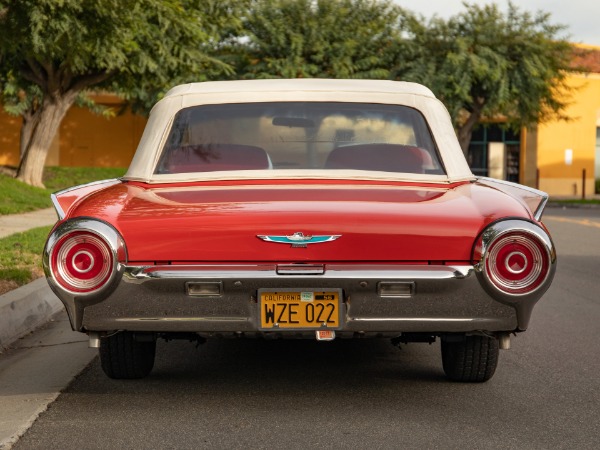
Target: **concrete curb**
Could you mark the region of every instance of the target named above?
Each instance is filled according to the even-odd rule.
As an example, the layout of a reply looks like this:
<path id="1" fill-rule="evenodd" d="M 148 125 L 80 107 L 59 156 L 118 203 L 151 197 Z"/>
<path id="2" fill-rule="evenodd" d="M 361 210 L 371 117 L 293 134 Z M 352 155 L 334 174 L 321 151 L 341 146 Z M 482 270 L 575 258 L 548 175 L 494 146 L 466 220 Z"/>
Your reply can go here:
<path id="1" fill-rule="evenodd" d="M 42 277 L 26 285 L 0 296 L 0 352 L 14 342 L 49 321 L 53 315 L 63 309 L 63 305 L 49 287 L 46 279 Z"/>

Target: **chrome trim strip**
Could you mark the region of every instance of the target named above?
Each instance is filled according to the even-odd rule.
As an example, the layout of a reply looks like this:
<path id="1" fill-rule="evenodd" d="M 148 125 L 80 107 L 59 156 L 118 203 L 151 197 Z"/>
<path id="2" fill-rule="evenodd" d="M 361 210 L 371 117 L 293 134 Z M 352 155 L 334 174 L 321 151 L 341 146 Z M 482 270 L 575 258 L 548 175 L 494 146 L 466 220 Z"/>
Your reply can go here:
<path id="1" fill-rule="evenodd" d="M 545 194 L 544 198 L 542 199 L 535 212 L 534 211 L 534 216 L 535 220 L 540 221 L 542 217 L 544 211 L 549 200 L 549 195 Z"/>
<path id="2" fill-rule="evenodd" d="M 56 193 L 51 193 L 53 194 L 50 194 L 51 199 L 59 220 L 63 220 L 64 219 L 66 215 L 58 200 Z"/>
<path id="3" fill-rule="evenodd" d="M 486 319 L 462 318 L 348 318 L 348 321 L 359 322 L 430 322 L 434 323 L 443 322 L 476 322 L 480 322 Z"/>
<path id="4" fill-rule="evenodd" d="M 324 274 L 325 270 L 324 265 L 308 265 L 304 266 L 300 265 L 277 265 L 276 269 L 277 275 L 320 275 Z"/>
<path id="5" fill-rule="evenodd" d="M 216 265 L 146 266 L 128 266 L 125 271 L 126 279 L 132 281 L 143 281 L 151 279 L 193 279 L 214 278 L 225 279 L 232 278 L 259 279 L 281 277 L 290 277 L 295 279 L 314 276 L 310 274 L 277 274 L 277 264 L 265 264 L 263 265 Z M 388 279 L 405 280 L 439 280 L 460 279 L 468 277 L 473 271 L 474 267 L 470 265 L 442 266 L 418 265 L 359 265 L 355 266 L 332 264 L 327 264 L 323 273 L 318 276 L 326 279 L 375 279 L 384 281 Z"/>
<path id="6" fill-rule="evenodd" d="M 250 320 L 247 318 L 233 317 L 221 317 L 207 316 L 205 317 L 179 317 L 161 318 L 155 317 L 149 318 L 123 317 L 112 319 L 116 322 L 175 322 L 231 322 L 247 322 Z"/>
<path id="7" fill-rule="evenodd" d="M 79 189 L 88 187 L 107 183 L 111 183 L 116 184 L 116 182 L 120 182 L 122 178 L 113 178 L 111 179 L 99 180 L 74 186 L 67 188 L 58 191 L 53 194 L 57 196 Z"/>

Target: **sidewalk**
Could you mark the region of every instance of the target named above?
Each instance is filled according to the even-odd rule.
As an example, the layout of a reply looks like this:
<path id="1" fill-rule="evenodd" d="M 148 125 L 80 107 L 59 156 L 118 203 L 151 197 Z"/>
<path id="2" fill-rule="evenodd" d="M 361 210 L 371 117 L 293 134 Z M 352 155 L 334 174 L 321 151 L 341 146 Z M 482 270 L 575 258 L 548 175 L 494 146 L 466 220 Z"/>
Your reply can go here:
<path id="1" fill-rule="evenodd" d="M 72 331 L 65 310 L 48 318 L 45 325 L 13 344 L 10 349 L 0 355 L 0 450 L 7 450 L 24 434 L 37 418 L 58 396 L 69 384 L 97 355 L 97 350 L 88 348 L 87 337 L 83 334 Z"/>
<path id="2" fill-rule="evenodd" d="M 18 339 L 26 335 L 49 320 L 52 315 L 63 309 L 62 304 L 50 289 L 45 279 L 41 278 L 0 296 L 0 353 Z M 54 207 L 26 213 L 0 216 L 0 238 L 38 227 L 55 224 L 57 217 Z"/>
<path id="3" fill-rule="evenodd" d="M 9 449 L 70 382 L 97 354 L 96 349 L 88 349 L 86 335 L 72 331 L 63 305 L 50 289 L 44 277 L 0 296 L 0 404 L 0 449 Z M 27 213 L 0 216 L 0 238 L 38 227 L 55 224 L 57 217 L 54 207 Z"/>
<path id="4" fill-rule="evenodd" d="M 26 213 L 6 215 L 0 215 L 0 238 L 2 238 L 18 232 L 26 231 L 33 228 L 50 225 L 54 224 L 57 220 L 57 215 L 54 208 L 47 208 Z"/>

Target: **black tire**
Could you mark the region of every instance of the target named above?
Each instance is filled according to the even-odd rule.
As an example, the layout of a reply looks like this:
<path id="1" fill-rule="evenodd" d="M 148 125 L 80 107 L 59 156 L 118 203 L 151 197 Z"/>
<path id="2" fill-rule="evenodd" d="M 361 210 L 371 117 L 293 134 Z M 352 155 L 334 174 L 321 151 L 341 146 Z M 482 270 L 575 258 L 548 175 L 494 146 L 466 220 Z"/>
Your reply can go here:
<path id="1" fill-rule="evenodd" d="M 99 351 L 102 369 L 108 377 L 115 379 L 138 379 L 147 376 L 151 371 L 154 364 L 156 348 L 156 341 L 144 342 L 139 342 L 134 339 L 134 334 L 130 332 L 121 332 L 114 335 L 107 337 L 101 339 L 100 347 Z"/>
<path id="2" fill-rule="evenodd" d="M 451 381 L 468 382 L 484 382 L 490 379 L 494 374 L 498 363 L 499 347 L 497 339 L 480 336 L 465 336 L 463 341 L 454 342 L 442 339 L 441 346 L 443 368 L 446 375 Z"/>

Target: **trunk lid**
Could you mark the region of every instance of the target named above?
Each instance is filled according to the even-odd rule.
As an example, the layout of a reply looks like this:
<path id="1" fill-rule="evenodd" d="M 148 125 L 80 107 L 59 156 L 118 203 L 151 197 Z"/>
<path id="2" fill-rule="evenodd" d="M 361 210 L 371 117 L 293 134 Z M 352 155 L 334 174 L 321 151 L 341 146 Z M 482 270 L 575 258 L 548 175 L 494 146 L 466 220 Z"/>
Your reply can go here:
<path id="1" fill-rule="evenodd" d="M 125 239 L 130 263 L 288 262 L 333 262 L 348 261 L 428 263 L 470 261 L 474 240 L 486 225 L 502 217 L 520 217 L 531 219 L 531 214 L 522 203 L 496 189 L 478 184 L 462 183 L 448 186 L 422 185 L 411 183 L 337 183 L 281 181 L 277 184 L 266 182 L 161 186 L 130 182 L 120 183 L 91 194 L 73 206 L 68 215 L 95 217 L 113 224 Z M 285 239 L 295 233 L 316 237 L 341 236 L 335 240 L 298 247 L 290 244 L 265 241 L 257 236 Z"/>

